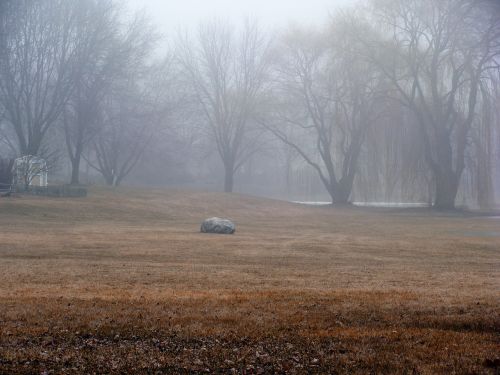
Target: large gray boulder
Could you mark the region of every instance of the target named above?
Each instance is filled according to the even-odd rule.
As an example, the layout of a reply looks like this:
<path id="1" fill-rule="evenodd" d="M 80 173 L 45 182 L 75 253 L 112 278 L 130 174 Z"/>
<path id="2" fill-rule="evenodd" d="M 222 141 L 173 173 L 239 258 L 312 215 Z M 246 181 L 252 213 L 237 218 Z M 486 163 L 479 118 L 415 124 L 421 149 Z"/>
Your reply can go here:
<path id="1" fill-rule="evenodd" d="M 201 226 L 201 232 L 204 233 L 227 234 L 234 234 L 235 230 L 235 224 L 229 220 L 215 217 L 204 220 Z"/>

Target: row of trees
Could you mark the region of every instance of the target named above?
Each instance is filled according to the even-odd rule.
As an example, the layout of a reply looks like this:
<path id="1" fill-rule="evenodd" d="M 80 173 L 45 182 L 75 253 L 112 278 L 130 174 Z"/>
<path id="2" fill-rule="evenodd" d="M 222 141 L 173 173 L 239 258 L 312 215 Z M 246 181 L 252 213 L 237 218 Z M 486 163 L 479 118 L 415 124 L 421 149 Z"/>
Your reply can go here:
<path id="1" fill-rule="evenodd" d="M 137 162 L 164 109 L 157 99 L 164 90 L 157 90 L 149 81 L 161 79 L 163 63 L 152 63 L 151 57 L 158 42 L 154 29 L 143 15 L 136 15 L 124 23 L 121 7 L 113 0 L 53 0 L 47 1 L 25 0 L 3 0 L 0 15 L 0 107 L 2 118 L 2 141 L 14 154 L 42 156 L 54 165 L 55 158 L 60 160 L 63 144 L 72 167 L 71 183 L 78 184 L 81 161 L 85 157 L 102 174 L 108 183 L 117 185 Z"/>
<path id="2" fill-rule="evenodd" d="M 437 208 L 454 208 L 459 191 L 474 182 L 477 198 L 484 206 L 493 203 L 493 176 L 499 144 L 500 8 L 498 2 L 485 0 L 373 0 L 365 6 L 337 13 L 325 27 L 316 29 L 293 28 L 273 36 L 248 19 L 239 29 L 217 21 L 202 25 L 196 34 L 178 34 L 165 57 L 158 58 L 159 37 L 143 15 L 127 16 L 115 0 L 5 0 L 0 3 L 0 140 L 15 154 L 60 158 L 62 144 L 71 166 L 71 183 L 79 183 L 81 161 L 99 171 L 109 185 L 119 185 L 149 150 L 165 153 L 173 150 L 193 155 L 197 146 L 216 151 L 224 170 L 224 191 L 232 192 L 237 174 L 264 154 L 285 154 L 287 170 L 301 162 L 315 172 L 334 203 L 346 203 L 366 190 L 383 190 L 389 199 L 395 199 L 394 190 L 418 192 Z"/>

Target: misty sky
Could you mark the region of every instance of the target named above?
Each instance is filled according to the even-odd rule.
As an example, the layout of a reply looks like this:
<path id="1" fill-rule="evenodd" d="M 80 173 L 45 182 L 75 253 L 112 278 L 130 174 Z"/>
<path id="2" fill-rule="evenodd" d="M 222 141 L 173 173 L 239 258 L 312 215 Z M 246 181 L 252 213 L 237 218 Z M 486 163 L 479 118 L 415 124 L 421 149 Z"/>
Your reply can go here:
<path id="1" fill-rule="evenodd" d="M 163 33 L 168 34 L 176 30 L 179 26 L 194 27 L 200 22 L 215 17 L 235 23 L 239 23 L 246 16 L 258 18 L 263 26 L 270 27 L 280 27 L 285 26 L 290 22 L 297 22 L 307 24 L 316 24 L 324 22 L 329 12 L 334 11 L 340 4 L 348 4 L 353 2 L 348 0 L 129 0 L 132 9 L 146 9 Z"/>

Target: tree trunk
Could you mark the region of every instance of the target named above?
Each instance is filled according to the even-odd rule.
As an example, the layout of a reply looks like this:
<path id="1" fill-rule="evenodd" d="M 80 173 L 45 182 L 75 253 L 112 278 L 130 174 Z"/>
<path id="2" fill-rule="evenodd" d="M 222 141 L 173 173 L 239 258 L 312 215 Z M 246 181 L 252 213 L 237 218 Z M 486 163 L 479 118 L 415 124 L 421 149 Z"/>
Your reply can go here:
<path id="1" fill-rule="evenodd" d="M 73 185 L 79 185 L 80 164 L 81 156 L 81 155 L 77 154 L 71 161 L 72 171 L 71 176 L 71 180 L 70 184 Z"/>
<path id="2" fill-rule="evenodd" d="M 233 192 L 234 184 L 234 172 L 232 166 L 231 167 L 225 166 L 225 175 L 224 188 L 224 192 L 228 193 L 232 193 Z"/>
<path id="3" fill-rule="evenodd" d="M 351 195 L 353 184 L 354 177 L 349 176 L 344 179 L 341 180 L 338 185 L 338 190 L 336 195 L 336 199 L 335 203 L 342 204 L 348 204 Z"/>
<path id="4" fill-rule="evenodd" d="M 437 209 L 447 210 L 451 210 L 455 209 L 455 202 L 458 190 L 462 169 L 457 168 L 457 173 L 453 167 L 453 149 L 451 143 L 450 135 L 446 132 L 437 135 L 437 157 L 435 162 L 431 164 L 431 167 L 433 172 L 436 190 L 435 200 L 433 207 Z"/>
<path id="5" fill-rule="evenodd" d="M 72 152 L 72 147 L 71 136 L 69 130 L 65 125 L 66 142 L 72 167 L 71 180 L 70 185 L 78 185 L 79 181 L 80 167 L 82 155 L 84 147 L 83 138 L 84 140 L 84 135 L 85 123 L 81 122 L 81 118 L 78 118 L 78 125 L 74 148 L 74 152 Z"/>
<path id="6" fill-rule="evenodd" d="M 357 135 L 349 147 L 349 150 L 344 159 L 342 169 L 342 177 L 335 185 L 335 198 L 334 203 L 344 205 L 349 204 L 352 192 L 355 176 L 358 168 L 358 159 L 361 149 L 363 135 L 358 133 Z"/>
<path id="7" fill-rule="evenodd" d="M 456 175 L 452 170 L 444 171 L 435 174 L 436 194 L 434 204 L 434 208 L 442 210 L 451 210 L 455 209 L 455 202 L 458 190 L 459 184 L 459 179 Z"/>
<path id="8" fill-rule="evenodd" d="M 494 203 L 494 186 L 493 177 L 494 153 L 492 139 L 493 139 L 492 124 L 492 120 L 490 114 L 491 109 L 489 108 L 485 115 L 484 124 L 485 125 L 484 134 L 481 133 L 480 140 L 476 146 L 478 148 L 477 173 L 477 180 L 478 204 L 480 209 L 489 209 Z"/>
<path id="9" fill-rule="evenodd" d="M 104 174 L 106 185 L 110 186 L 114 186 L 115 180 L 114 175 L 109 173 L 108 173 Z"/>

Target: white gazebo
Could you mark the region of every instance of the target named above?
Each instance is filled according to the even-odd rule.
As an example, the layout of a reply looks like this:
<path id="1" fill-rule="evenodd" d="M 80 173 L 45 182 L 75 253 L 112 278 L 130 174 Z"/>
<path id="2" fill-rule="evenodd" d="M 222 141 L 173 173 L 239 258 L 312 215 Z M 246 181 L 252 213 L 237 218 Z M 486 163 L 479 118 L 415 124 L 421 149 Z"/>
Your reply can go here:
<path id="1" fill-rule="evenodd" d="M 27 155 L 16 159 L 14 162 L 13 171 L 13 182 L 15 186 L 32 187 L 46 187 L 48 184 L 48 170 L 46 161 L 38 156 Z"/>

